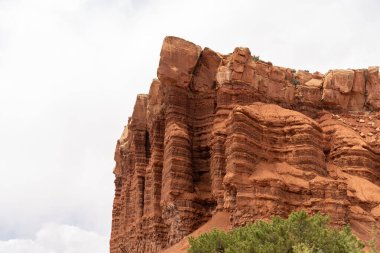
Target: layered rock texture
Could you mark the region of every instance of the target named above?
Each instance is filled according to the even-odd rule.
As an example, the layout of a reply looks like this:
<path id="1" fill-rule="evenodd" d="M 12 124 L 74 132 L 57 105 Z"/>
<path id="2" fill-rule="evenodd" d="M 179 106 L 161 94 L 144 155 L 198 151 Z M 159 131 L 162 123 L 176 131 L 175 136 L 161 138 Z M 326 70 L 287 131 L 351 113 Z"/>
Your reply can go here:
<path id="1" fill-rule="evenodd" d="M 294 210 L 303 209 L 311 213 L 320 212 L 329 214 L 332 218 L 332 225 L 351 225 L 359 237 L 364 238 L 369 235 L 371 226 L 380 227 L 380 81 L 379 67 L 353 70 L 331 70 L 325 75 L 275 66 L 253 56 L 248 48 L 236 48 L 232 54 L 223 55 L 176 37 L 166 37 L 163 43 L 157 74 L 158 78 L 153 81 L 148 95 L 138 95 L 133 114 L 117 144 L 115 155 L 116 166 L 114 170 L 116 191 L 114 200 L 111 242 L 111 253 L 123 253 L 158 252 L 176 243 L 219 213 L 228 214 L 230 226 L 237 226 L 274 215 L 286 216 Z"/>

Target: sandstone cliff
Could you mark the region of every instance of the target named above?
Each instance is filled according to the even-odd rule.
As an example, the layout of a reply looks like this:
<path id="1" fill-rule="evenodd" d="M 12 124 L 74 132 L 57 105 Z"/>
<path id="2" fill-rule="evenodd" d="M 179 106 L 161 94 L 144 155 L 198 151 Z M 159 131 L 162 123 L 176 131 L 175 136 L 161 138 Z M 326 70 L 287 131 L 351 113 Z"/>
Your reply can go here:
<path id="1" fill-rule="evenodd" d="M 311 213 L 318 212 L 331 214 L 333 225 L 350 224 L 359 237 L 367 236 L 372 225 L 380 226 L 380 79 L 378 66 L 355 70 L 331 70 L 325 75 L 275 66 L 252 56 L 249 48 L 236 48 L 232 54 L 224 55 L 175 37 L 166 37 L 163 43 L 157 74 L 158 78 L 153 81 L 148 95 L 138 95 L 133 114 L 117 144 L 115 155 L 116 166 L 114 170 L 116 191 L 114 200 L 111 242 L 111 253 L 134 252 L 158 252 L 173 245 L 221 212 L 228 214 L 230 226 L 238 226 L 259 218 L 267 218 L 273 215 L 285 216 L 295 209 L 304 209 Z"/>

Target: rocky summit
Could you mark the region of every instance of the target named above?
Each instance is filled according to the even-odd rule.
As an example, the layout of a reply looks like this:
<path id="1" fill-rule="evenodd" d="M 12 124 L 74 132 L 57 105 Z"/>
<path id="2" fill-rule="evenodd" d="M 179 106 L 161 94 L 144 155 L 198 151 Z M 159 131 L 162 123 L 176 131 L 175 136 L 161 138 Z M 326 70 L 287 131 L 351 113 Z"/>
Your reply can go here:
<path id="1" fill-rule="evenodd" d="M 176 37 L 166 37 L 163 42 L 157 74 L 147 95 L 138 95 L 133 112 L 117 144 L 115 154 L 115 192 L 110 249 L 111 253 L 129 253 L 178 252 L 186 251 L 185 237 L 201 228 L 205 230 L 220 226 L 226 229 L 275 215 L 286 217 L 291 211 L 303 209 L 312 214 L 318 212 L 331 215 L 331 226 L 349 225 L 360 239 L 369 239 L 372 226 L 380 228 L 380 83 L 379 66 L 365 69 L 331 70 L 324 74 L 276 66 L 253 55 L 248 48 L 237 47 L 232 54 L 224 55 Z M 182 240 L 183 247 L 177 247 Z"/>

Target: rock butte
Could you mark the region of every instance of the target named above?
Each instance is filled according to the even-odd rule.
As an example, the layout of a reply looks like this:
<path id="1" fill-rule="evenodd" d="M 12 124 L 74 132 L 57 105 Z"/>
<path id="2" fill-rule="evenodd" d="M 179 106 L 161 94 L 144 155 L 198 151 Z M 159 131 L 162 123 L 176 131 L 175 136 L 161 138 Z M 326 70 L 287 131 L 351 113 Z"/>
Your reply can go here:
<path id="1" fill-rule="evenodd" d="M 133 114 L 116 146 L 115 157 L 115 192 L 110 249 L 111 253 L 159 252 L 168 248 L 167 252 L 180 252 L 186 250 L 186 246 L 170 250 L 171 246 L 199 228 L 204 227 L 205 231 L 222 224 L 232 227 L 275 215 L 286 216 L 294 210 L 303 209 L 311 213 L 319 212 L 329 214 L 335 226 L 349 224 L 361 239 L 369 239 L 371 226 L 380 226 L 380 84 L 379 67 L 371 67 L 367 69 L 331 70 L 326 75 L 276 66 L 253 57 L 248 48 L 237 47 L 232 54 L 223 55 L 176 37 L 166 37 L 163 42 L 157 74 L 159 78 L 153 80 L 148 95 L 138 95 Z"/>

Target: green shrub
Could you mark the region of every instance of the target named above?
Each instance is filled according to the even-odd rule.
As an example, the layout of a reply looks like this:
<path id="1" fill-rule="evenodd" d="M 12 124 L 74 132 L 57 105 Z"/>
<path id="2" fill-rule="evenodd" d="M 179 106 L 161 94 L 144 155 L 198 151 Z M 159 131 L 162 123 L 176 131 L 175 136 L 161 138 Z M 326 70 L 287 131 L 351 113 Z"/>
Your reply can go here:
<path id="1" fill-rule="evenodd" d="M 253 56 L 253 60 L 254 62 L 258 62 L 260 60 L 260 56 Z"/>
<path id="2" fill-rule="evenodd" d="M 292 84 L 296 86 L 300 84 L 300 81 L 297 79 L 293 79 L 292 82 Z"/>
<path id="3" fill-rule="evenodd" d="M 329 217 L 318 214 L 309 217 L 305 211 L 298 211 L 289 215 L 288 219 L 284 219 L 279 217 L 273 217 L 269 222 L 257 221 L 253 224 L 231 230 L 230 232 L 225 232 L 214 230 L 209 233 L 203 234 L 197 238 L 190 237 L 189 242 L 191 247 L 189 253 L 286 253 L 356 253 L 363 252 L 364 244 L 353 235 L 349 227 L 345 227 L 341 229 L 332 228 L 328 226 Z"/>

